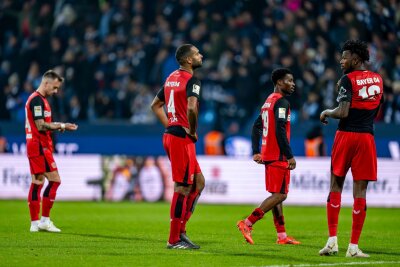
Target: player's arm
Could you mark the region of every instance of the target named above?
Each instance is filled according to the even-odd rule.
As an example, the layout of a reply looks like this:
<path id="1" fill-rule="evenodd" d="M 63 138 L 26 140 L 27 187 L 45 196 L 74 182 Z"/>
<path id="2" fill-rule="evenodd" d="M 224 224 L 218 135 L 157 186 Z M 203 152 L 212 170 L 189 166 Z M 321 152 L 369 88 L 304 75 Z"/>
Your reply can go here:
<path id="1" fill-rule="evenodd" d="M 327 109 L 320 113 L 320 121 L 325 124 L 327 124 L 328 123 L 327 118 L 330 117 L 336 119 L 342 119 L 347 117 L 349 113 L 350 106 L 352 95 L 352 88 L 350 79 L 345 75 L 339 80 L 338 85 L 338 93 L 337 102 L 339 102 L 338 106 L 334 109 Z"/>
<path id="2" fill-rule="evenodd" d="M 289 108 L 290 108 L 289 103 L 285 98 L 281 98 L 275 103 L 274 110 L 275 124 L 276 132 L 276 139 L 280 150 L 287 159 L 288 161 L 288 169 L 292 170 L 296 168 L 296 163 L 287 137 L 286 128 L 287 120 L 288 122 Z"/>
<path id="3" fill-rule="evenodd" d="M 71 131 L 77 130 L 78 126 L 75 124 L 70 123 L 52 122 L 49 123 L 44 121 L 44 119 L 35 119 L 34 121 L 36 126 L 39 131 L 55 131 L 55 130 L 63 132 L 66 130 Z"/>
<path id="4" fill-rule="evenodd" d="M 77 125 L 69 123 L 49 122 L 45 122 L 44 117 L 44 103 L 41 97 L 37 96 L 37 97 L 33 98 L 30 103 L 30 107 L 29 107 L 33 115 L 33 119 L 38 130 L 39 131 L 43 132 L 48 131 L 56 131 L 54 130 L 63 131 L 67 130 L 71 131 L 75 130 L 79 127 Z"/>
<path id="5" fill-rule="evenodd" d="M 163 89 L 162 87 L 153 100 L 152 105 L 151 103 L 151 108 L 153 112 L 165 128 L 167 128 L 168 124 L 168 118 L 164 110 L 165 98 L 164 91 L 164 87 Z"/>
<path id="6" fill-rule="evenodd" d="M 187 116 L 189 124 L 189 131 L 188 135 L 195 141 L 197 141 L 197 135 L 196 133 L 198 121 L 198 108 L 200 95 L 201 85 L 200 81 L 197 78 L 193 77 L 188 81 L 186 89 L 188 103 L 187 101 Z"/>
<path id="7" fill-rule="evenodd" d="M 260 141 L 262 134 L 263 128 L 261 115 L 260 114 L 254 122 L 252 129 L 251 139 L 252 143 L 253 159 L 254 161 L 258 163 L 262 163 L 262 160 L 260 152 Z"/>

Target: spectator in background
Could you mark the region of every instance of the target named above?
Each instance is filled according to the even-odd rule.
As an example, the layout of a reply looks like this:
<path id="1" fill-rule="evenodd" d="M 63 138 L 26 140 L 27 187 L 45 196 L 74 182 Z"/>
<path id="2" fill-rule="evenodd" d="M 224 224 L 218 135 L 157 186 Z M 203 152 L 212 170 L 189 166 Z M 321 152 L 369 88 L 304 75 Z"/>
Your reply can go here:
<path id="1" fill-rule="evenodd" d="M 308 131 L 304 142 L 305 150 L 305 156 L 308 157 L 319 157 L 326 156 L 326 145 L 324 141 L 322 129 L 319 125 L 318 125 L 314 127 L 309 131 Z"/>
<path id="2" fill-rule="evenodd" d="M 119 119 L 129 121 L 134 112 L 128 104 L 143 96 L 137 93 L 126 93 L 130 83 L 135 82 L 152 96 L 174 67 L 173 52 L 181 43 L 193 43 L 203 51 L 206 59 L 202 70 L 197 73 L 204 83 L 204 97 L 208 97 L 201 114 L 209 114 L 207 122 L 214 125 L 216 129 L 227 129 L 226 124 L 240 123 L 239 133 L 243 133 L 256 111 L 255 107 L 269 94 L 263 88 L 271 88 L 267 73 L 277 66 L 283 66 L 291 69 L 296 77 L 297 90 L 290 100 L 293 122 L 316 119 L 301 116 L 302 107 L 311 91 L 322 99 L 321 108 L 330 108 L 334 106 L 332 87 L 340 73 L 334 58 L 326 56 L 335 53 L 337 47 L 349 37 L 361 37 L 370 43 L 371 57 L 375 59 L 372 68 L 381 73 L 386 72 L 390 81 L 396 81 L 396 57 L 400 56 L 399 44 L 400 28 L 399 11 L 400 3 L 395 1 L 383 4 L 378 1 L 368 3 L 364 1 L 244 1 L 240 0 L 196 1 L 178 1 L 108 0 L 104 1 L 83 1 L 72 4 L 68 1 L 3 1 L 0 5 L 3 11 L 0 21 L 0 67 L 5 61 L 9 66 L 3 77 L 0 70 L 0 91 L 9 93 L 11 88 L 6 88 L 9 77 L 16 73 L 19 81 L 18 91 L 13 93 L 11 98 L 18 99 L 33 62 L 38 62 L 41 72 L 59 65 L 65 69 L 65 91 L 63 104 L 53 108 L 55 114 L 61 114 L 76 102 L 70 100 L 72 96 L 76 96 L 80 105 L 79 119 L 88 121 Z M 393 109 L 387 107 L 378 119 L 388 123 L 398 122 L 398 94 L 393 93 Z M 12 108 L 0 114 L 5 119 L 17 120 Z M 114 80 L 119 80 L 118 88 L 113 88 L 116 98 L 103 91 L 110 88 Z M 6 102 L 4 93 L 0 97 L 0 110 L 4 110 Z M 98 98 L 109 98 L 105 107 L 98 107 L 102 101 Z M 139 120 L 143 124 L 154 124 L 154 119 Z M 207 93 L 207 87 L 211 89 L 213 95 Z"/>
<path id="3" fill-rule="evenodd" d="M 2 135 L 2 131 L 0 127 L 0 153 L 5 153 L 9 151 L 9 147 L 6 137 Z"/>

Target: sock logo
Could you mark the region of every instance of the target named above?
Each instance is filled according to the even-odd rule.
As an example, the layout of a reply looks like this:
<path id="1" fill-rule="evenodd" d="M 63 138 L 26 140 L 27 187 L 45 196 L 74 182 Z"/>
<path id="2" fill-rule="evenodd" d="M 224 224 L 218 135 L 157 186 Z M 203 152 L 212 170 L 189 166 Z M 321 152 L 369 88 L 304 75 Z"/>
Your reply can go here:
<path id="1" fill-rule="evenodd" d="M 353 213 L 357 215 L 358 214 L 360 213 L 360 210 L 356 211 L 357 210 L 353 210 Z"/>
<path id="2" fill-rule="evenodd" d="M 335 208 L 339 208 L 341 206 L 339 205 L 330 204 L 331 206 L 331 207 Z"/>

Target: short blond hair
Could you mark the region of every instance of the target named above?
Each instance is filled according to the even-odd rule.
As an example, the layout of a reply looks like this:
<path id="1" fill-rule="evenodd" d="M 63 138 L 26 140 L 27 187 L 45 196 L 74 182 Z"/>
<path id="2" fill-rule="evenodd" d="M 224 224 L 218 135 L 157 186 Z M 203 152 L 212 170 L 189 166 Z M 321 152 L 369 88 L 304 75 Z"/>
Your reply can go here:
<path id="1" fill-rule="evenodd" d="M 65 81 L 64 80 L 64 78 L 58 74 L 58 73 L 53 70 L 49 70 L 44 73 L 42 78 L 45 79 L 45 78 L 48 79 L 57 80 L 61 82 Z"/>

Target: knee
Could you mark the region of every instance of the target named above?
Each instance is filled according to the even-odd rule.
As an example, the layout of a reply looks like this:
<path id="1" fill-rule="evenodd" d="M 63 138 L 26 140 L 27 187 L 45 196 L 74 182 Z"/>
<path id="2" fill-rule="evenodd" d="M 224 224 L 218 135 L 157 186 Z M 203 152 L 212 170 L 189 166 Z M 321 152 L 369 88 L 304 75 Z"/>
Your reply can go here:
<path id="1" fill-rule="evenodd" d="M 284 201 L 285 199 L 286 201 L 287 195 L 288 194 L 286 194 L 279 193 L 275 195 L 277 202 L 280 203 Z"/>
<path id="2" fill-rule="evenodd" d="M 203 188 L 204 190 L 205 184 L 205 180 L 203 175 L 201 173 L 196 180 L 196 189 L 198 192 L 202 192 Z"/>
<path id="3" fill-rule="evenodd" d="M 191 186 L 176 186 L 174 191 L 177 193 L 187 196 L 188 196 L 191 190 Z"/>

